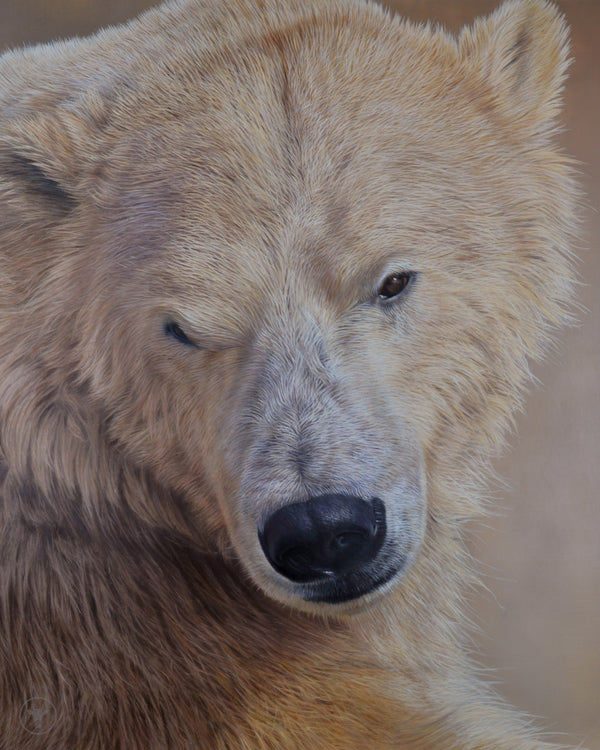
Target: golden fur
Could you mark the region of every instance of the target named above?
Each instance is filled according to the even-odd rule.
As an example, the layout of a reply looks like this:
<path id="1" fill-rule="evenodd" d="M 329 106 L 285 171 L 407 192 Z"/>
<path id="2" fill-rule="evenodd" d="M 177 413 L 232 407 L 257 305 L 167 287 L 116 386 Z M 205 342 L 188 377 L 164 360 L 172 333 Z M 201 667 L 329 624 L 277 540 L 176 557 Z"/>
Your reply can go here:
<path id="1" fill-rule="evenodd" d="M 576 196 L 568 165 L 553 140 L 567 60 L 566 26 L 554 7 L 542 0 L 511 1 L 455 38 L 441 30 L 408 24 L 361 0 L 177 0 L 97 36 L 8 53 L 0 61 L 0 522 L 0 749 L 5 750 L 401 750 L 532 750 L 546 746 L 478 680 L 466 652 L 462 598 L 473 577 L 462 536 L 464 521 L 482 513 L 482 481 L 529 380 L 528 360 L 543 353 L 551 329 L 564 320 L 573 280 L 568 262 Z M 317 603 L 268 567 L 255 528 L 281 504 L 319 491 L 385 496 L 391 531 L 405 545 L 407 565 L 395 580 L 347 603 Z M 387 307 L 376 296 L 380 280 L 395 270 L 417 274 L 405 296 Z M 53 703 L 57 721 L 36 735 L 20 709 L 33 696 Z M 195 346 L 165 335 L 165 321 L 175 319 Z"/>

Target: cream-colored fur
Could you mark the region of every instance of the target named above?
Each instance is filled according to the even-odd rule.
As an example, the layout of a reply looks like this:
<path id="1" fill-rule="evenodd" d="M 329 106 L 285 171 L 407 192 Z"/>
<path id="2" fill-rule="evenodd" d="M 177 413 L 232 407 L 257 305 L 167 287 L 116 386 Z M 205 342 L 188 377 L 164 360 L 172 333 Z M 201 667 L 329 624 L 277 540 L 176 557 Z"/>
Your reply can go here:
<path id="1" fill-rule="evenodd" d="M 462 537 L 464 521 L 482 512 L 481 494 L 490 456 L 499 448 L 528 378 L 528 360 L 543 353 L 551 330 L 564 320 L 573 282 L 568 260 L 576 198 L 569 165 L 552 140 L 567 61 L 567 27 L 552 5 L 541 0 L 511 1 L 455 38 L 440 30 L 408 24 L 360 0 L 181 0 L 93 37 L 18 51 L 0 58 L 0 619 L 1 750 L 410 750 L 535 750 L 544 744 L 477 679 L 465 651 L 464 592 L 474 578 Z M 290 580 L 269 565 L 258 536 L 268 517 L 287 504 L 325 493 L 382 498 L 387 512 L 386 583 L 365 576 L 341 598 L 315 599 L 316 586 Z M 35 734 L 20 707 L 35 696 L 53 704 L 56 717 Z M 411 274 L 406 291 L 387 302 L 379 292 L 392 274 Z"/>

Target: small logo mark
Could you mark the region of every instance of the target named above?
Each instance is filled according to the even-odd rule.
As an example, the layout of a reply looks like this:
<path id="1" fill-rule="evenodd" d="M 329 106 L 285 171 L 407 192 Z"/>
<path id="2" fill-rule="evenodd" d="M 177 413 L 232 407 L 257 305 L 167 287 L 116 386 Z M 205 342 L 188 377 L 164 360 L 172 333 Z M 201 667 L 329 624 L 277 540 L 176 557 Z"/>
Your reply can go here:
<path id="1" fill-rule="evenodd" d="M 28 732 L 32 734 L 39 735 L 45 734 L 50 731 L 56 722 L 57 718 L 56 710 L 53 704 L 47 699 L 40 697 L 33 697 L 25 702 L 21 708 L 19 715 L 19 720 L 22 727 Z"/>

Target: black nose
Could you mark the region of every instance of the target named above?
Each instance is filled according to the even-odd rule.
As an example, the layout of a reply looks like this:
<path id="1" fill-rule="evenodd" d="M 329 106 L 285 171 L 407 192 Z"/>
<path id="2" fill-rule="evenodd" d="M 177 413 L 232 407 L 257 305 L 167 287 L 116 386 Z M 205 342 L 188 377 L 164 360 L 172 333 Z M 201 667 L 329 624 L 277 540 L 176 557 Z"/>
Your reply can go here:
<path id="1" fill-rule="evenodd" d="M 362 567 L 374 559 L 381 548 L 386 535 L 385 507 L 382 501 L 377 498 L 367 501 L 355 496 L 329 494 L 312 498 L 307 501 L 290 504 L 275 511 L 267 520 L 259 537 L 264 552 L 272 567 L 282 575 L 295 582 L 309 582 L 339 576 Z"/>

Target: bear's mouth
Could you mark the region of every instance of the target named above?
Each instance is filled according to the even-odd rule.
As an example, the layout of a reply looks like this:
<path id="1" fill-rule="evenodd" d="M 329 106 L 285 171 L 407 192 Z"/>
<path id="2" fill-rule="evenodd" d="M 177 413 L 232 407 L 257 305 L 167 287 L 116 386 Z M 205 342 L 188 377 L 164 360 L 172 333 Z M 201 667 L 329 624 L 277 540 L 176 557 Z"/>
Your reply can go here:
<path id="1" fill-rule="evenodd" d="M 332 604 L 340 604 L 361 598 L 376 591 L 394 579 L 401 571 L 405 565 L 405 558 L 401 558 L 394 561 L 394 565 L 386 566 L 383 572 L 379 569 L 371 574 L 367 571 L 349 573 L 345 575 L 308 584 L 304 584 L 301 596 L 306 601 L 315 603 Z"/>

